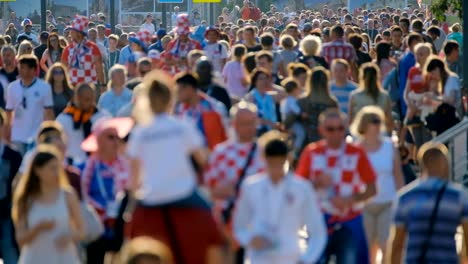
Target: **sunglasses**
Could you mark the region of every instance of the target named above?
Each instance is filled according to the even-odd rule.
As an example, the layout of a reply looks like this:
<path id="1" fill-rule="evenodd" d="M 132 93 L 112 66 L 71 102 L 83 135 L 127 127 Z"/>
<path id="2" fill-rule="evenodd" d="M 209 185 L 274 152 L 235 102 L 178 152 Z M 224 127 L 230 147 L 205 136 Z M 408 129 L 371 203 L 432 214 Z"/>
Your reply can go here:
<path id="1" fill-rule="evenodd" d="M 374 118 L 370 120 L 370 123 L 376 125 L 380 125 L 382 122 L 383 121 L 379 118 Z"/>
<path id="2" fill-rule="evenodd" d="M 62 75 L 65 73 L 61 70 L 54 70 L 51 72 L 55 75 Z"/>
<path id="3" fill-rule="evenodd" d="M 338 132 L 342 132 L 346 129 L 345 128 L 344 126 L 339 126 L 337 127 L 325 127 L 325 130 L 330 133 Z"/>

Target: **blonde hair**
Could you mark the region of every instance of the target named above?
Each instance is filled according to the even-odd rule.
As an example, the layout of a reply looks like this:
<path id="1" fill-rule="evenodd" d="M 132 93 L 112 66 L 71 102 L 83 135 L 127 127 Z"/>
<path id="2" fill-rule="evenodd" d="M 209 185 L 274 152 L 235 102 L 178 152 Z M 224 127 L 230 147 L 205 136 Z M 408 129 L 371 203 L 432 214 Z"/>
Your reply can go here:
<path id="1" fill-rule="evenodd" d="M 31 42 L 27 40 L 23 40 L 25 41 L 22 41 L 18 48 L 17 58 L 18 58 L 23 55 L 28 54 L 34 54 L 33 51 L 33 46 Z M 31 52 L 30 53 L 26 53 L 26 49 L 30 47 L 31 48 Z"/>
<path id="2" fill-rule="evenodd" d="M 165 264 L 174 264 L 173 256 L 169 247 L 163 243 L 150 237 L 144 236 L 133 238 L 130 242 L 129 242 L 123 246 L 120 257 L 120 264 L 136 264 L 140 258 L 152 258 L 160 261 L 156 263 Z"/>
<path id="3" fill-rule="evenodd" d="M 110 68 L 108 73 L 109 81 L 107 87 L 108 85 L 108 89 L 111 89 L 113 84 L 112 81 L 113 75 L 117 73 L 122 73 L 124 76 L 126 80 L 127 76 L 127 70 L 125 66 L 118 64 L 116 64 Z"/>
<path id="4" fill-rule="evenodd" d="M 304 55 L 309 56 L 314 56 L 320 53 L 322 44 L 321 40 L 318 36 L 310 35 L 301 40 L 300 45 L 300 51 L 304 53 Z"/>
<path id="5" fill-rule="evenodd" d="M 382 109 L 376 106 L 366 106 L 359 111 L 350 127 L 351 134 L 357 137 L 363 137 L 366 132 L 368 127 L 372 120 L 377 118 L 381 120 L 381 131 L 385 131 L 385 115 Z"/>
<path id="6" fill-rule="evenodd" d="M 36 198 L 40 193 L 41 182 L 36 172 L 37 168 L 45 166 L 46 164 L 55 159 L 61 162 L 63 158 L 59 151 L 53 145 L 39 145 L 36 149 L 28 168 L 25 174 L 21 176 L 18 185 L 15 190 L 13 197 L 12 217 L 15 224 L 26 216 L 32 204 L 34 198 Z M 58 183 L 60 188 L 66 190 L 71 190 L 68 179 L 62 166 L 59 171 Z"/>
<path id="7" fill-rule="evenodd" d="M 297 44 L 293 37 L 289 35 L 286 34 L 282 36 L 281 35 L 280 42 L 281 47 L 285 49 L 286 50 L 290 50 L 294 48 Z"/>

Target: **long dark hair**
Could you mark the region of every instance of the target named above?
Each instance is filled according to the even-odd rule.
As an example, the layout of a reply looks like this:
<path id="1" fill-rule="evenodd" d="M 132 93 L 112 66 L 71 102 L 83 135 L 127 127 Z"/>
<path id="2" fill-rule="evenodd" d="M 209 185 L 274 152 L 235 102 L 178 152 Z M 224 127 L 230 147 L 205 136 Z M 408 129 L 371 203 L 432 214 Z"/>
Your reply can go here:
<path id="1" fill-rule="evenodd" d="M 390 58 L 391 44 L 390 44 L 386 42 L 381 42 L 377 44 L 376 48 L 376 52 L 377 58 L 376 57 L 377 63 L 377 65 L 381 66 L 380 65 L 381 61 L 384 59 L 388 59 Z"/>
<path id="2" fill-rule="evenodd" d="M 360 89 L 364 90 L 374 101 L 376 104 L 377 102 L 381 92 L 380 80 L 379 79 L 380 71 L 376 64 L 374 63 L 366 63 L 362 65 L 360 72 Z"/>
<path id="3" fill-rule="evenodd" d="M 40 178 L 37 174 L 37 169 L 43 167 L 53 160 L 61 160 L 61 156 L 55 147 L 47 145 L 39 145 L 35 154 L 26 173 L 21 177 L 14 194 L 14 199 L 12 213 L 13 218 L 16 223 L 21 219 L 25 217 L 32 203 L 33 198 L 39 195 L 41 186 Z M 68 180 L 62 167 L 59 172 L 58 183 L 60 187 L 65 189 L 70 188 L 69 185 Z"/>
<path id="4" fill-rule="evenodd" d="M 251 81 L 250 86 L 251 84 L 249 91 L 254 90 L 252 89 L 257 88 L 256 86 L 256 82 L 260 75 L 265 75 L 271 78 L 272 77 L 271 73 L 267 70 L 263 68 L 258 68 L 254 70 L 251 75 Z"/>
<path id="5" fill-rule="evenodd" d="M 329 85 L 330 75 L 328 70 L 321 66 L 317 66 L 310 73 L 308 77 L 307 86 L 307 97 L 312 101 L 317 103 L 330 104 L 336 102 L 336 98 L 330 93 L 330 89 Z"/>
<path id="6" fill-rule="evenodd" d="M 441 79 L 441 91 L 443 94 L 445 87 L 445 85 L 447 81 L 451 71 L 448 69 L 447 65 L 443 60 L 438 57 L 434 55 L 434 56 L 429 57 L 426 66 L 426 72 L 430 72 L 436 69 L 440 69 Z"/>
<path id="7" fill-rule="evenodd" d="M 49 51 L 49 57 L 50 55 L 50 51 L 54 49 L 51 43 L 51 39 L 54 38 L 58 39 L 57 40 L 57 43 L 59 54 L 62 54 L 63 48 L 60 44 L 60 38 L 58 34 L 54 32 L 50 34 L 47 41 L 47 48 Z"/>
<path id="8" fill-rule="evenodd" d="M 52 89 L 52 93 L 54 94 L 55 93 L 53 88 L 54 86 L 54 76 L 53 71 L 57 69 L 58 69 L 62 70 L 64 74 L 63 87 L 63 93 L 66 99 L 69 101 L 72 99 L 74 92 L 73 93 L 73 88 L 70 82 L 70 80 L 67 69 L 66 68 L 62 63 L 58 62 L 52 65 L 49 69 L 46 75 L 45 79 L 50 85 Z"/>

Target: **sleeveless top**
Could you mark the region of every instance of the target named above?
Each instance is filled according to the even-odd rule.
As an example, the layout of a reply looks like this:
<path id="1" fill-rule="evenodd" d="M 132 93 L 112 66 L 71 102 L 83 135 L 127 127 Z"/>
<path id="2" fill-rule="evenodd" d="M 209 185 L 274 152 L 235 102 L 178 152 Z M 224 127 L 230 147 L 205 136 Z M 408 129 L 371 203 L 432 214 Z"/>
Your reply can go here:
<path id="1" fill-rule="evenodd" d="M 352 108 L 353 114 L 356 115 L 363 107 L 371 105 L 381 108 L 384 112 L 389 104 L 391 105 L 391 100 L 387 92 L 385 91 L 381 91 L 376 101 L 369 95 L 368 95 L 366 91 L 360 90 L 356 90 L 351 93 L 350 98 L 353 98 L 353 102 L 351 106 Z"/>
<path id="2" fill-rule="evenodd" d="M 55 240 L 62 234 L 69 231 L 71 229 L 69 221 L 70 220 L 70 216 L 66 199 L 66 194 L 64 190 L 61 190 L 56 200 L 53 204 L 45 204 L 35 201 L 33 203 L 27 215 L 27 226 L 30 227 L 36 226 L 40 222 L 44 220 L 55 220 L 55 227 L 51 230 L 39 234 L 33 241 L 22 248 L 21 254 L 18 264 L 61 264 L 65 263 L 70 264 L 76 264 L 80 263 L 75 245 L 72 242 L 62 250 L 56 249 Z"/>
<path id="3" fill-rule="evenodd" d="M 377 192 L 376 196 L 372 199 L 372 203 L 380 203 L 391 202 L 396 196 L 396 187 L 394 177 L 393 167 L 394 157 L 394 145 L 390 137 L 383 137 L 381 145 L 379 149 L 373 152 L 367 152 L 368 157 L 377 176 Z"/>

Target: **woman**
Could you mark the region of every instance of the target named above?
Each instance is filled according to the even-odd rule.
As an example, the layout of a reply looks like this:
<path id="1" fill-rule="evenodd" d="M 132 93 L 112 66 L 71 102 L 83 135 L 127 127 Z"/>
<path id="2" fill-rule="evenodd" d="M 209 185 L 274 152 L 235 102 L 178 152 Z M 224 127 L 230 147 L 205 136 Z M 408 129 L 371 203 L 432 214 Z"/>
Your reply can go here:
<path id="1" fill-rule="evenodd" d="M 386 42 L 382 42 L 376 45 L 376 58 L 373 62 L 377 64 L 381 72 L 380 81 L 382 84 L 384 79 L 396 65 L 394 61 L 392 60 L 390 56 L 391 49 L 392 45 Z"/>
<path id="2" fill-rule="evenodd" d="M 132 119 L 128 118 L 115 118 L 113 119 L 105 118 L 98 121 L 95 125 L 92 133 L 80 144 L 84 152 L 91 153 L 85 163 L 80 166 L 81 171 L 82 193 L 84 198 L 98 213 L 105 228 L 104 234 L 86 247 L 87 264 L 104 263 L 105 253 L 119 251 L 122 242 L 123 228 L 120 216 L 121 197 L 128 189 L 128 183 L 130 171 L 129 163 L 127 159 L 121 152 L 122 139 L 128 135 L 133 125 Z"/>
<path id="3" fill-rule="evenodd" d="M 109 43 L 108 52 L 108 60 L 107 65 L 109 69 L 113 67 L 114 65 L 118 63 L 120 54 L 120 50 L 117 47 L 119 39 L 117 35 L 116 35 L 113 34 L 108 37 L 108 45 Z"/>
<path id="4" fill-rule="evenodd" d="M 440 91 L 443 96 L 442 101 L 454 107 L 459 111 L 461 107 L 461 96 L 460 81 L 458 76 L 454 73 L 449 70 L 445 62 L 441 59 L 436 56 L 431 56 L 427 62 L 425 71 L 426 79 L 429 80 L 429 89 L 432 90 Z"/>
<path id="5" fill-rule="evenodd" d="M 391 100 L 388 94 L 381 87 L 379 73 L 380 75 L 379 68 L 373 63 L 366 63 L 360 68 L 359 79 L 359 88 L 350 94 L 349 107 L 349 111 L 348 115 L 351 123 L 354 119 L 356 114 L 364 107 L 370 105 L 374 105 L 380 107 L 384 112 L 387 131 L 391 133 L 393 126 L 393 120 L 391 108 Z"/>
<path id="6" fill-rule="evenodd" d="M 289 64 L 288 68 L 289 76 L 293 76 L 292 77 L 298 84 L 300 88 L 304 93 L 308 76 L 308 70 L 309 70 L 307 66 L 301 63 L 291 63 L 293 64 Z"/>
<path id="7" fill-rule="evenodd" d="M 378 192 L 366 206 L 364 210 L 364 225 L 369 245 L 371 259 L 371 263 L 376 263 L 376 254 L 378 249 L 382 250 L 383 254 L 383 259 L 386 259 L 386 243 L 388 239 L 390 226 L 392 219 L 391 212 L 392 202 L 397 195 L 397 191 L 404 186 L 403 174 L 401 167 L 400 153 L 396 148 L 391 138 L 382 136 L 385 131 L 384 121 L 385 117 L 384 113 L 379 107 L 373 106 L 367 106 L 357 113 L 356 117 L 351 126 L 351 133 L 358 139 L 358 143 L 366 152 L 374 170 L 377 175 L 377 186 Z"/>
<path id="8" fill-rule="evenodd" d="M 131 170 L 130 187 L 133 196 L 138 201 L 127 230 L 131 238 L 142 236 L 149 236 L 169 246 L 174 255 L 174 263 L 227 263 L 221 256 L 221 246 L 223 242 L 209 206 L 197 191 L 197 180 L 190 157 L 198 164 L 203 166 L 206 162 L 203 139 L 197 128 L 190 122 L 173 117 L 169 114 L 174 102 L 174 97 L 172 89 L 175 85 L 166 73 L 159 71 L 153 71 L 143 83 L 143 91 L 137 100 L 135 112 L 137 119 L 140 123 L 133 131 L 128 144 L 128 155 L 130 159 Z"/>
<path id="9" fill-rule="evenodd" d="M 232 59 L 225 66 L 222 73 L 225 82 L 230 96 L 238 98 L 243 98 L 247 92 L 248 78 L 245 69 L 243 65 L 242 60 L 247 51 L 244 45 L 239 44 L 232 47 L 233 53 Z"/>
<path id="10" fill-rule="evenodd" d="M 62 63 L 59 62 L 52 65 L 47 72 L 46 78 L 45 78 L 50 85 L 52 89 L 54 108 L 54 113 L 57 117 L 66 107 L 72 98 L 74 93 L 71 85 L 69 79 L 68 73 L 66 69 Z"/>
<path id="11" fill-rule="evenodd" d="M 4 34 L 8 36 L 10 36 L 11 40 L 12 40 L 12 44 L 16 44 L 17 37 L 19 33 L 18 32 L 18 31 L 13 23 L 10 23 L 8 26 L 8 27 Z"/>
<path id="12" fill-rule="evenodd" d="M 260 136 L 271 129 L 276 129 L 280 127 L 276 110 L 276 103 L 275 98 L 269 91 L 273 86 L 271 73 L 266 70 L 262 68 L 258 68 L 253 71 L 251 78 L 251 91 L 246 95 L 245 99 L 253 103 L 257 106 L 259 118 L 260 118 L 260 124 L 257 131 Z"/>
<path id="13" fill-rule="evenodd" d="M 54 147 L 48 146 L 39 146 L 33 158 L 27 173 L 21 177 L 19 184 L 15 191 L 13 207 L 13 219 L 15 226 L 17 243 L 22 248 L 19 263 L 30 264 L 28 263 L 43 264 L 80 263 L 77 252 L 75 243 L 79 243 L 84 234 L 84 227 L 77 196 L 69 185 L 60 160 L 60 155 Z"/>
<path id="14" fill-rule="evenodd" d="M 330 108 L 338 108 L 338 100 L 330 92 L 329 83 L 330 79 L 328 70 L 322 67 L 317 67 L 308 75 L 307 86 L 307 94 L 298 100 L 298 104 L 301 110 L 301 113 L 305 113 L 305 115 L 301 115 L 299 122 L 306 128 L 306 139 L 304 143 L 304 146 L 312 142 L 314 142 L 320 139 L 318 131 L 319 115 L 324 111 Z"/>
<path id="15" fill-rule="evenodd" d="M 126 67 L 118 64 L 113 66 L 109 71 L 109 75 L 110 81 L 108 84 L 108 90 L 101 95 L 98 102 L 98 109 L 104 110 L 108 112 L 115 117 L 120 110 L 129 103 L 131 102 L 132 98 L 132 91 L 126 87 L 127 72 Z"/>
<path id="16" fill-rule="evenodd" d="M 288 35 L 283 35 L 280 40 L 280 45 L 282 49 L 279 52 L 279 53 L 281 60 L 281 64 L 279 65 L 281 73 L 285 73 L 283 77 L 288 77 L 288 73 L 286 69 L 290 63 L 292 63 L 296 62 L 298 56 L 298 52 L 295 49 L 297 45 L 297 44 L 293 37 L 292 37 Z"/>
<path id="17" fill-rule="evenodd" d="M 49 67 L 51 67 L 54 63 L 62 61 L 61 60 L 63 49 L 59 42 L 59 37 L 57 33 L 53 33 L 49 35 L 47 42 L 47 48 L 44 52 L 40 61 L 40 65 L 41 69 L 45 72 L 47 72 Z"/>
<path id="18" fill-rule="evenodd" d="M 356 53 L 357 58 L 356 63 L 359 68 L 362 64 L 369 62 L 373 61 L 372 60 L 368 53 L 362 51 L 362 47 L 363 39 L 361 35 L 359 34 L 354 33 L 349 35 L 349 43 L 353 46 Z"/>
<path id="19" fill-rule="evenodd" d="M 327 69 L 329 68 L 329 65 L 324 58 L 319 56 L 321 49 L 322 42 L 320 38 L 316 36 L 310 35 L 301 40 L 300 45 L 300 50 L 303 54 L 303 56 L 299 58 L 299 62 L 300 62 L 306 65 L 311 69 L 317 66 L 321 66 Z"/>
<path id="20" fill-rule="evenodd" d="M 18 48 L 17 59 L 21 56 L 24 55 L 29 54 L 33 54 L 33 46 L 31 42 L 26 40 L 24 41 L 22 41 Z"/>

